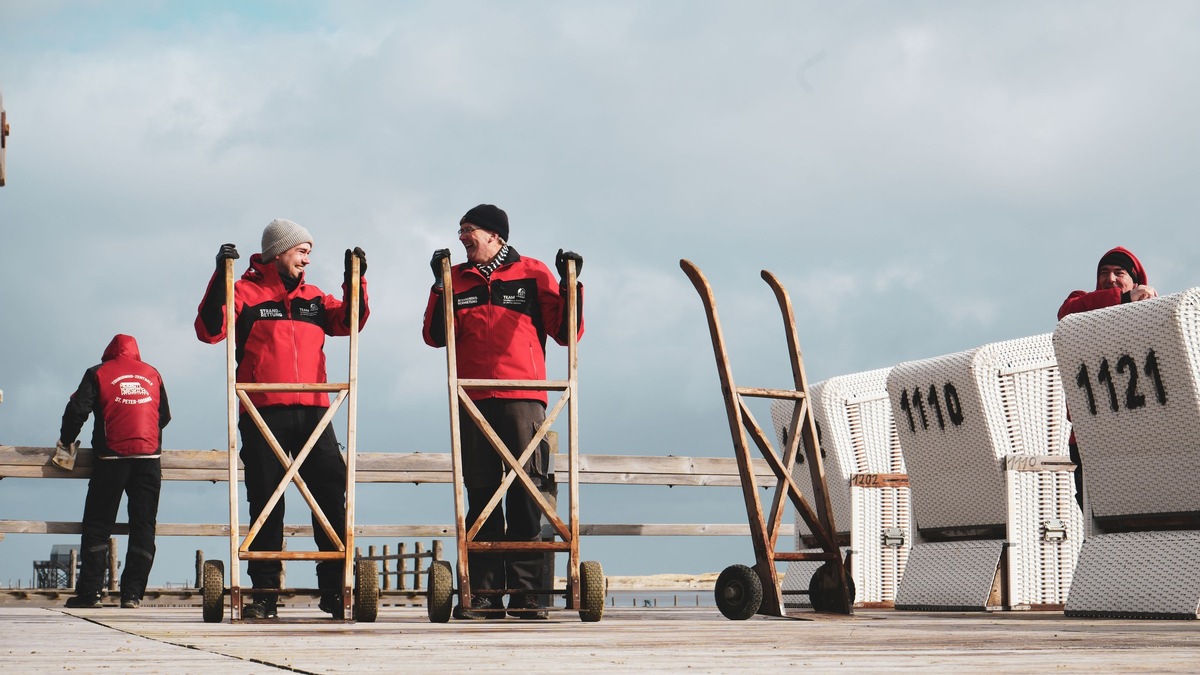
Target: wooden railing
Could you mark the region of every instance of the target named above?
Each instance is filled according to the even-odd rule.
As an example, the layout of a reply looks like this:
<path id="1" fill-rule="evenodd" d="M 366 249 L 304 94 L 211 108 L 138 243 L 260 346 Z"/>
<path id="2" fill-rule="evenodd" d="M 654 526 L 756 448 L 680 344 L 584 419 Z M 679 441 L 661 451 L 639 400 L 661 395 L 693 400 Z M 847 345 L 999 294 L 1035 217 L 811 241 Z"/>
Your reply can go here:
<path id="1" fill-rule="evenodd" d="M 365 560 L 374 560 L 380 563 L 380 574 L 382 578 L 381 590 L 388 591 L 392 589 L 392 577 L 396 576 L 396 590 L 422 592 L 423 578 L 426 567 L 424 563 L 427 559 L 431 562 L 443 559 L 443 543 L 439 540 L 434 540 L 430 551 L 425 551 L 423 542 L 417 541 L 414 546 L 414 552 L 408 554 L 406 542 L 398 543 L 397 553 L 391 555 L 389 545 L 383 545 L 381 555 L 376 555 L 376 547 L 372 545 L 368 547 L 368 555 L 363 556 L 360 549 L 356 549 L 356 559 Z M 413 560 L 413 568 L 409 570 L 408 563 Z M 412 576 L 412 582 L 410 587 L 407 577 Z M 393 561 L 397 564 L 395 569 L 390 568 Z"/>
<path id="2" fill-rule="evenodd" d="M 740 486 L 741 481 L 734 458 L 613 455 L 580 455 L 580 483 L 675 486 Z M 357 483 L 450 483 L 451 477 L 450 456 L 444 453 L 373 453 L 360 451 L 357 456 Z M 0 445 L 0 478 L 47 478 L 82 479 L 90 477 L 93 457 L 89 448 L 80 448 L 74 471 L 67 472 L 50 463 L 55 448 Z M 744 522 L 731 524 L 580 524 L 581 536 L 749 536 L 749 524 Z M 227 482 L 229 475 L 227 450 L 164 450 L 162 460 L 163 480 Z M 355 537 L 409 539 L 454 536 L 453 525 L 355 524 Z M 0 533 L 43 534 L 81 534 L 81 524 L 75 521 L 0 520 Z M 157 536 L 229 536 L 229 523 L 158 523 Z M 753 463 L 757 484 L 764 488 L 774 488 L 776 478 L 762 459 Z M 283 535 L 312 537 L 311 525 L 285 524 Z M 555 467 L 566 469 L 566 455 L 555 455 Z M 117 523 L 112 534 L 128 534 L 128 524 Z M 792 526 L 783 526 L 780 536 L 792 536 Z M 238 528 L 245 534 L 246 526 Z"/>

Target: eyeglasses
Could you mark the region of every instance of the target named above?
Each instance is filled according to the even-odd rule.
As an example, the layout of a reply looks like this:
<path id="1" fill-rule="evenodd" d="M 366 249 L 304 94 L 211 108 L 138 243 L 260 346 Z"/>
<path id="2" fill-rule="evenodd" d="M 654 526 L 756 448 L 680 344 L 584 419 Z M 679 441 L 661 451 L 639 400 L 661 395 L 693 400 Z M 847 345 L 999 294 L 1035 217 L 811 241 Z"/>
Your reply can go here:
<path id="1" fill-rule="evenodd" d="M 470 225 L 466 225 L 461 227 L 456 231 L 459 236 L 473 232 L 482 228 L 476 226 Z"/>

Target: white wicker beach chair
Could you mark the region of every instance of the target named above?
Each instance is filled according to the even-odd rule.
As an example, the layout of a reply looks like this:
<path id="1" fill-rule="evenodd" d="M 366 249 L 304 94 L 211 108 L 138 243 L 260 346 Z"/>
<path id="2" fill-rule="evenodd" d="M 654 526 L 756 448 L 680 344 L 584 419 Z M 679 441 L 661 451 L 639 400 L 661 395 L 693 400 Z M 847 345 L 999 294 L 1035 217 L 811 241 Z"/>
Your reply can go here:
<path id="1" fill-rule="evenodd" d="M 1199 288 L 1164 297 L 1068 316 L 1060 322 L 1054 334 L 1054 346 L 1066 380 L 1066 398 L 1071 411 L 1084 469 L 1085 503 L 1093 519 L 1066 608 L 1068 615 L 1200 618 L 1200 438 L 1200 292 Z"/>
<path id="2" fill-rule="evenodd" d="M 887 386 L 910 479 L 917 538 L 897 594 L 896 607 L 910 609 L 939 609 L 1060 608 L 1065 603 L 1083 536 L 1082 516 L 1074 501 L 1063 390 L 1049 334 L 1001 342 L 937 358 L 899 364 L 892 369 Z"/>

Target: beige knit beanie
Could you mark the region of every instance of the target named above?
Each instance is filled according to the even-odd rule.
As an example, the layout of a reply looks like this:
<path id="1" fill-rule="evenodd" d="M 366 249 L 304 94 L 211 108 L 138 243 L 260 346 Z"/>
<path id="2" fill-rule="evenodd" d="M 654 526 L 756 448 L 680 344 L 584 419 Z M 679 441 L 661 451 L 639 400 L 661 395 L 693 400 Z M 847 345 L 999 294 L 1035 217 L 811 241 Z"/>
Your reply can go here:
<path id="1" fill-rule="evenodd" d="M 275 219 L 268 224 L 262 233 L 261 248 L 261 256 L 264 262 L 269 262 L 282 253 L 302 243 L 313 244 L 313 238 L 307 229 L 292 221 L 285 219 Z"/>

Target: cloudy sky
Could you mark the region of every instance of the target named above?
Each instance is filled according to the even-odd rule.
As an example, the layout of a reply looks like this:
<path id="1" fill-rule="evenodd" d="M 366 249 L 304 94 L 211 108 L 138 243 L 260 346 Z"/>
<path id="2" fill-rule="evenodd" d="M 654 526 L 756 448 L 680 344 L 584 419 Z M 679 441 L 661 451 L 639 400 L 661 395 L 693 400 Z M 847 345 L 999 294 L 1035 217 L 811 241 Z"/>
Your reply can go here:
<path id="1" fill-rule="evenodd" d="M 791 379 L 778 312 L 758 270 L 773 270 L 792 293 L 810 382 L 1053 330 L 1056 308 L 1070 290 L 1091 287 L 1098 256 L 1117 243 L 1136 251 L 1162 294 L 1197 285 L 1197 158 L 1200 154 L 1200 7 L 1188 2 L 427 2 L 0 2 L 0 90 L 9 115 L 8 185 L 0 190 L 0 253 L 3 257 L 0 444 L 53 446 L 68 395 L 116 332 L 133 334 L 166 379 L 175 418 L 164 437 L 167 448 L 215 449 L 225 445 L 224 349 L 196 341 L 191 324 L 220 243 L 235 242 L 246 257 L 272 217 L 305 224 L 317 240 L 308 279 L 329 291 L 339 286 L 343 248 L 359 245 L 369 254 L 372 315 L 361 341 L 359 452 L 447 452 L 445 357 L 419 339 L 432 249 L 449 246 L 463 260 L 454 232 L 462 212 L 484 201 L 508 210 L 515 248 L 546 260 L 561 246 L 583 254 L 587 328 L 580 352 L 581 450 L 601 454 L 733 456 L 701 303 L 679 268 L 680 257 L 697 262 L 714 286 L 739 385 L 787 387 Z M 746 522 L 737 489 L 583 486 L 584 522 Z M 583 541 L 583 558 L 600 560 L 609 574 L 716 571 L 754 557 L 744 538 L 596 538 Z M 358 521 L 369 523 L 448 523 L 453 515 L 448 485 L 360 488 Z M 77 520 L 82 512 L 84 481 L 0 481 L 0 519 Z M 224 486 L 167 483 L 159 522 L 226 521 Z M 161 539 L 152 584 L 189 581 L 196 547 L 227 556 L 225 539 Z M 71 537 L 8 535 L 0 544 L 0 585 L 30 579 L 31 563 Z M 330 343 L 331 378 L 344 378 L 345 340 Z M 561 374 L 565 351 L 554 347 L 550 366 Z M 307 521 L 293 492 L 290 522 Z"/>

